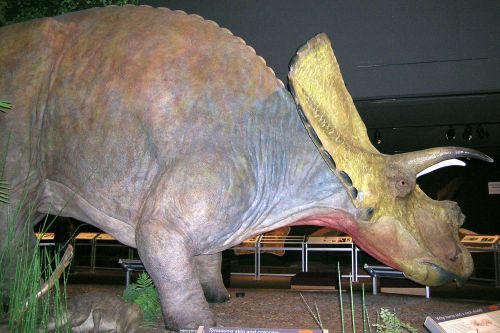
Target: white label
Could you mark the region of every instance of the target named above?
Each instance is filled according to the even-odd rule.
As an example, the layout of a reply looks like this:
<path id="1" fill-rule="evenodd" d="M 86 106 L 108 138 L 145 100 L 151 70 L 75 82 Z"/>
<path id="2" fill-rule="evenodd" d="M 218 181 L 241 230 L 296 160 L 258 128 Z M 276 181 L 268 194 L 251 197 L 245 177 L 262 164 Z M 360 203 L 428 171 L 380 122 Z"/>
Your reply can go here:
<path id="1" fill-rule="evenodd" d="M 488 182 L 488 192 L 490 195 L 495 194 L 500 194 L 500 182 Z"/>

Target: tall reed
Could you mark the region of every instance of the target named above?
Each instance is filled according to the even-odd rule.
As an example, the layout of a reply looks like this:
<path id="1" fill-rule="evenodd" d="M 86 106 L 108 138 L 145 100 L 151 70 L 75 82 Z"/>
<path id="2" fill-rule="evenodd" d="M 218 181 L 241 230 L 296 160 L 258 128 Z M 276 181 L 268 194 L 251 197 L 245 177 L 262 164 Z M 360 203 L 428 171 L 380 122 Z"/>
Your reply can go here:
<path id="1" fill-rule="evenodd" d="M 14 333 L 37 332 L 46 325 L 50 316 L 60 318 L 66 311 L 66 282 L 66 275 L 62 286 L 57 279 L 52 293 L 40 299 L 36 296 L 40 290 L 43 279 L 49 279 L 60 256 L 41 246 L 39 239 L 34 240 L 32 222 L 35 216 L 35 206 L 27 199 L 31 186 L 31 178 L 27 177 L 21 187 L 15 204 L 10 204 L 11 189 L 5 175 L 5 169 L 10 140 L 10 133 L 5 142 L 1 142 L 2 146 L 0 157 L 0 265 L 0 294 L 9 291 L 8 308 L 5 308 L 3 294 L 0 303 L 0 318 L 7 317 L 7 324 L 9 332 Z M 0 99 L 0 113 L 5 113 L 13 107 L 8 100 Z M 46 216 L 43 223 L 42 233 L 46 231 L 54 219 L 49 222 Z M 65 325 L 54 332 L 70 332 L 69 326 Z M 1 320 L 0 325 L 5 325 Z"/>
<path id="2" fill-rule="evenodd" d="M 52 291 L 38 300 L 37 293 L 41 290 L 42 282 L 50 277 L 55 266 L 59 261 L 60 255 L 41 245 L 39 239 L 34 239 L 32 220 L 35 213 L 32 204 L 27 202 L 27 190 L 24 190 L 20 201 L 14 206 L 8 203 L 1 204 L 6 218 L 6 226 L 0 250 L 0 276 L 0 290 L 4 291 L 9 290 L 9 296 L 8 309 L 3 307 L 3 301 L 0 309 L 2 314 L 8 318 L 8 331 L 12 333 L 20 333 L 44 331 L 50 317 L 61 318 L 66 311 L 66 300 L 65 275 L 62 284 L 57 280 Z M 46 217 L 43 222 L 42 233 L 46 231 L 53 221 Z M 64 325 L 54 331 L 59 333 L 70 332 L 69 325 Z"/>
<path id="3" fill-rule="evenodd" d="M 395 314 L 383 308 L 380 311 L 377 317 L 377 322 L 374 324 L 370 324 L 370 321 L 365 300 L 365 291 L 364 284 L 362 284 L 361 289 L 362 325 L 363 333 L 372 332 L 371 328 L 374 327 L 377 333 L 418 333 L 417 329 L 413 328 L 410 324 L 400 321 Z M 339 262 L 337 268 L 338 273 L 339 295 L 339 309 L 338 309 L 340 317 L 340 332 L 345 333 L 345 326 L 344 309 L 342 293 L 342 283 Z M 303 303 L 304 303 L 310 315 L 321 330 L 327 329 L 326 328 L 321 320 L 320 313 L 316 303 L 313 311 L 301 293 L 299 293 Z M 349 280 L 349 296 L 351 308 L 351 329 L 353 333 L 355 333 L 356 329 L 354 298 L 352 279 L 352 274 Z M 337 330 L 330 329 L 329 332 L 337 332 Z"/>

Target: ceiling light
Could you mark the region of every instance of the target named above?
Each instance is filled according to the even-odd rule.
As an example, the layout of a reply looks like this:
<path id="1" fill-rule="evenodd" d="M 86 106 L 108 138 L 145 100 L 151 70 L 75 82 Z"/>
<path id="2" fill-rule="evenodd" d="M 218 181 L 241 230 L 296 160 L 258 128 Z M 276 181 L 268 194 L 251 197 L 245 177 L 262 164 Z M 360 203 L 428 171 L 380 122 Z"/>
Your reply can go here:
<path id="1" fill-rule="evenodd" d="M 468 140 L 468 141 L 472 140 L 472 127 L 469 125 L 467 125 L 464 131 L 462 136 L 464 140 Z"/>
<path id="2" fill-rule="evenodd" d="M 381 133 L 378 128 L 374 132 L 372 139 L 372 142 L 375 144 L 380 145 L 382 141 L 381 137 Z"/>
<path id="3" fill-rule="evenodd" d="M 445 136 L 447 140 L 454 140 L 455 138 L 455 131 L 453 127 L 454 126 L 450 126 L 448 130 L 446 131 Z"/>
<path id="4" fill-rule="evenodd" d="M 479 124 L 476 129 L 476 133 L 477 133 L 479 138 L 481 139 L 488 138 L 489 136 L 489 132 L 486 130 L 484 128 L 481 124 Z"/>

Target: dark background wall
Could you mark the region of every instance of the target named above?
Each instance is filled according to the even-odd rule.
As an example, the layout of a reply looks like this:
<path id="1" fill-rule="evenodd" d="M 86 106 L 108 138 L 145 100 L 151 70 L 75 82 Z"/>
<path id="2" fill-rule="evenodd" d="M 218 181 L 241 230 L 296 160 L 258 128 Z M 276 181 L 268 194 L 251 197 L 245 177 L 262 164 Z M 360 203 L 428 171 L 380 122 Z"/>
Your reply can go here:
<path id="1" fill-rule="evenodd" d="M 462 183 L 451 199 L 459 203 L 460 207 L 465 215 L 466 219 L 463 227 L 481 234 L 500 234 L 500 195 L 488 195 L 488 182 L 500 180 L 500 168 L 497 166 L 486 166 L 482 163 L 470 161 L 466 168 L 456 167 L 439 170 L 434 173 L 423 176 L 419 180 L 419 184 L 426 194 L 435 199 L 437 198 L 437 193 L 452 182 L 458 181 Z"/>
<path id="2" fill-rule="evenodd" d="M 330 36 L 347 84 L 352 95 L 357 99 L 406 96 L 424 96 L 440 94 L 500 91 L 500 26 L 498 22 L 500 15 L 500 2 L 496 1 L 361 1 L 350 1 L 254 0 L 250 1 L 216 0 L 142 0 L 140 3 L 183 10 L 189 13 L 196 13 L 207 19 L 211 19 L 242 37 L 264 57 L 282 80 L 286 79 L 289 61 L 296 49 L 312 36 L 320 32 L 325 32 Z"/>
<path id="3" fill-rule="evenodd" d="M 438 191 L 455 178 L 462 178 L 462 184 L 455 196 L 467 217 L 465 227 L 480 233 L 500 233 L 500 195 L 488 195 L 488 182 L 500 180 L 500 2 L 455 0 L 433 1 L 403 1 L 263 0 L 242 1 L 234 0 L 140 0 L 141 4 L 178 9 L 197 14 L 214 21 L 241 37 L 268 61 L 269 65 L 285 83 L 288 70 L 288 64 L 296 49 L 312 36 L 325 31 L 330 37 L 346 83 L 371 136 L 378 130 L 381 141 L 377 146 L 382 153 L 394 153 L 447 145 L 472 147 L 489 154 L 499 162 L 492 165 L 471 161 L 467 168 L 449 168 L 421 178 L 419 182 L 428 195 L 435 198 Z M 444 135 L 451 127 L 456 132 L 455 139 L 449 140 Z M 472 130 L 472 139 L 464 138 L 463 133 L 468 125 Z M 479 124 L 489 136 L 478 136 Z"/>

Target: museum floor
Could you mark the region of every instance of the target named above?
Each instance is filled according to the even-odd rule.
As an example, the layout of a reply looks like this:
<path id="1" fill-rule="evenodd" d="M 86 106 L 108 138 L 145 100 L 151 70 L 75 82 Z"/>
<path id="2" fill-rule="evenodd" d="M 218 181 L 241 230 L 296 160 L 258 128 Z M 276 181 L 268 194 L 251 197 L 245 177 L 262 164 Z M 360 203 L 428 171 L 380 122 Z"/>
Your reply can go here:
<path id="1" fill-rule="evenodd" d="M 262 277 L 260 281 L 255 281 L 253 277 L 231 276 L 231 300 L 222 304 L 212 304 L 211 309 L 215 313 L 218 326 L 233 327 L 292 328 L 318 328 L 303 302 L 298 291 L 290 289 L 290 277 Z M 457 288 L 453 283 L 441 287 L 431 288 L 431 298 L 386 294 L 371 295 L 371 279 L 361 279 L 359 283 L 353 284 L 356 326 L 357 331 L 362 333 L 361 304 L 361 285 L 365 286 L 365 300 L 370 320 L 374 324 L 377 312 L 381 307 L 395 312 L 401 320 L 409 323 L 422 332 L 426 332 L 422 325 L 427 315 L 449 314 L 500 302 L 500 288 L 495 288 L 491 282 L 468 281 L 462 288 Z M 76 274 L 70 276 L 68 287 L 69 296 L 95 290 L 121 295 L 125 287 L 125 274 L 120 271 L 99 270 L 93 273 L 86 270 L 77 270 Z M 301 293 L 312 308 L 316 304 L 319 310 L 324 327 L 330 332 L 341 332 L 338 291 L 323 291 L 317 292 L 305 291 Z M 351 332 L 350 305 L 349 292 L 342 292 L 345 311 L 346 332 Z M 140 333 L 153 332 L 163 332 L 163 323 L 160 321 L 152 327 L 141 329 Z M 344 278 L 343 285 L 344 291 L 349 288 L 348 280 Z"/>

